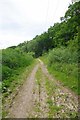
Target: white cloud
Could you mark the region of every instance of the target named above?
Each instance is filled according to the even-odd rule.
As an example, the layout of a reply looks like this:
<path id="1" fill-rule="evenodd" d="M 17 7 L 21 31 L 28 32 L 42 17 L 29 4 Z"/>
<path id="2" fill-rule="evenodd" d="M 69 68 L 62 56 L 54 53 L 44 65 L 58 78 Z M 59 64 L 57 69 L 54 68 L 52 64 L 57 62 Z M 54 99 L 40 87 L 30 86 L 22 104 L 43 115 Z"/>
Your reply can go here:
<path id="1" fill-rule="evenodd" d="M 60 17 L 63 16 L 64 16 L 65 11 L 66 11 L 68 6 L 71 1 L 71 0 L 38 0 L 3 0 L 1 1 L 0 2 L 0 27 L 0 48 L 4 48 L 9 46 L 19 44 L 19 43 L 24 41 L 25 40 L 29 40 L 36 36 L 37 34 L 41 34 L 44 30 L 45 31 L 56 22 L 58 22 Z"/>

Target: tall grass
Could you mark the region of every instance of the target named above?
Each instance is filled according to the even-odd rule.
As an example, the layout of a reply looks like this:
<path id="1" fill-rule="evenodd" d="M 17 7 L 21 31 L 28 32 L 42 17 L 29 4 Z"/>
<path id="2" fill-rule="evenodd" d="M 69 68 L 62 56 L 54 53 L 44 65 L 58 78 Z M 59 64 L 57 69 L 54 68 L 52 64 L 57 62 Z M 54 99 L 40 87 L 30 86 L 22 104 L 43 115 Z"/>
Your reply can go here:
<path id="1" fill-rule="evenodd" d="M 75 93 L 80 94 L 80 91 L 78 85 L 78 51 L 77 53 L 78 49 L 78 41 L 77 36 L 73 39 L 75 40 L 72 40 L 67 43 L 67 47 L 54 48 L 54 49 L 49 51 L 48 56 L 47 54 L 44 58 L 45 60 L 43 61 L 48 61 L 45 63 L 47 63 L 49 70 L 57 79 L 62 80 L 60 81 L 64 84 L 62 85 L 65 85 L 72 89 Z"/>
<path id="2" fill-rule="evenodd" d="M 2 82 L 3 80 L 2 85 L 2 92 L 6 92 L 7 91 L 9 86 L 10 86 L 11 83 L 14 83 L 15 76 L 17 76 L 22 73 L 24 69 L 28 66 L 32 64 L 33 60 L 33 59 L 32 55 L 28 54 L 24 52 L 24 53 L 19 50 L 10 48 L 3 50 L 2 53 Z"/>
<path id="3" fill-rule="evenodd" d="M 25 53 L 20 53 L 22 52 L 12 49 L 6 49 L 2 51 L 2 65 L 3 63 L 2 70 L 2 80 L 8 79 L 13 73 L 14 75 L 14 71 L 15 71 L 20 68 L 26 67 L 26 66 L 30 65 L 33 59 L 33 57 L 32 56 Z"/>

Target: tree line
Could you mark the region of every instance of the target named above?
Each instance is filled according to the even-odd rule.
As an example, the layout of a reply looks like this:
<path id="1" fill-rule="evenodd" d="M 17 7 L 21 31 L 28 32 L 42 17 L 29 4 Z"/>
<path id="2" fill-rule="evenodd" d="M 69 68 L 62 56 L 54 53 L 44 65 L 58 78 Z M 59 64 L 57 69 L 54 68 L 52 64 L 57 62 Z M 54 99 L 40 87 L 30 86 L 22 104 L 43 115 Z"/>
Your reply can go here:
<path id="1" fill-rule="evenodd" d="M 65 14 L 63 18 L 62 16 L 60 19 L 61 21 L 60 23 L 56 23 L 47 30 L 47 32 L 45 32 L 40 35 L 35 35 L 37 36 L 30 41 L 25 42 L 18 45 L 18 46 L 21 50 L 22 51 L 29 52 L 33 52 L 33 55 L 36 57 L 42 56 L 43 53 L 44 55 L 44 53 L 49 51 L 49 49 L 54 49 L 52 48 L 63 46 L 67 46 L 67 42 L 71 40 L 74 40 L 75 35 L 76 36 L 78 36 L 79 32 L 80 22 L 80 1 L 78 2 L 74 3 L 76 4 L 71 4 L 68 8 L 68 9 Z"/>

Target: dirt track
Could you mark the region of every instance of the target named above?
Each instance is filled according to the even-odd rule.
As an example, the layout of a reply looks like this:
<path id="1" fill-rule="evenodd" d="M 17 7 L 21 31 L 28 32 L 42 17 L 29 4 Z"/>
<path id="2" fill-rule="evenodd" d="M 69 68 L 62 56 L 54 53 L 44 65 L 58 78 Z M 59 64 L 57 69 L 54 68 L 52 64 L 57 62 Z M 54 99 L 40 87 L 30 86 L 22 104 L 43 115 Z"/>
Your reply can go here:
<path id="1" fill-rule="evenodd" d="M 59 82 L 55 82 L 57 81 L 49 74 L 47 69 L 43 62 L 39 59 L 37 64 L 32 71 L 25 82 L 25 83 L 19 91 L 18 95 L 15 98 L 12 102 L 11 108 L 9 108 L 9 113 L 7 117 L 8 118 L 52 118 L 65 118 L 75 117 L 78 109 L 78 99 L 76 95 L 71 92 L 71 91 L 66 88 L 64 88 Z M 49 91 L 46 86 L 46 80 L 49 84 L 50 83 L 49 89 L 50 89 L 52 84 L 54 85 L 54 88 L 52 94 L 47 92 L 49 92 Z M 38 84 L 35 82 L 39 80 L 38 79 L 36 76 L 38 70 L 40 74 L 39 78 L 40 76 L 40 83 Z M 51 103 L 49 102 L 50 100 L 51 102 Z M 40 72 L 41 70 L 41 74 Z"/>

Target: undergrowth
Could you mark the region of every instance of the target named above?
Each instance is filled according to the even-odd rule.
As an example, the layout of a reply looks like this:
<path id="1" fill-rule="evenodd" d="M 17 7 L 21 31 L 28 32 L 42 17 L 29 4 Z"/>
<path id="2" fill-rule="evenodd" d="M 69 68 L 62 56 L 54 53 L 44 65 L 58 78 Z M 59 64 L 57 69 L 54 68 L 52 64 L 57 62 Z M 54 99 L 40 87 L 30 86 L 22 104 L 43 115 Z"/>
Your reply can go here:
<path id="1" fill-rule="evenodd" d="M 47 53 L 41 57 L 41 58 L 47 66 L 50 73 L 54 76 L 55 76 L 56 79 L 60 80 L 63 84 L 64 85 L 69 87 L 73 91 L 77 94 L 80 94 L 80 90 L 78 84 L 78 51 L 77 53 L 78 49 L 78 39 L 76 38 L 73 42 L 72 40 L 67 43 L 69 45 L 66 47 L 54 48 L 54 49 L 49 51 L 49 53 Z"/>

